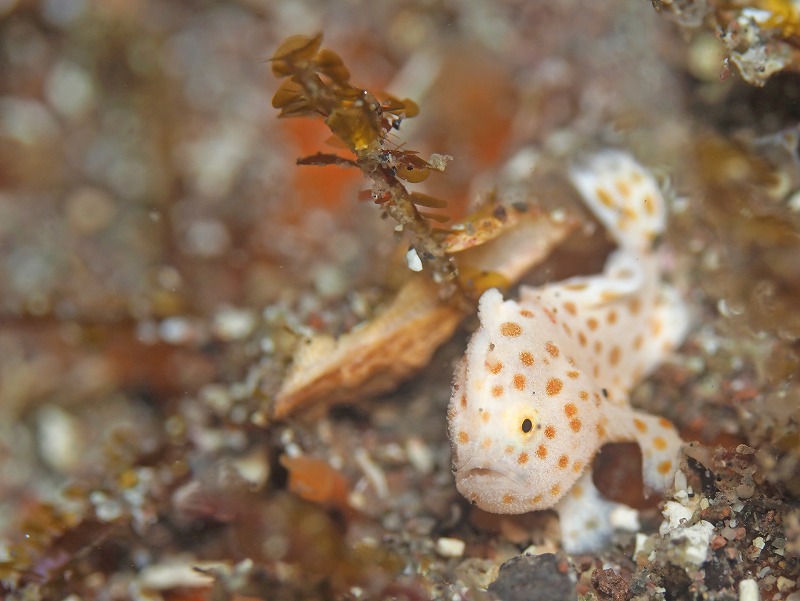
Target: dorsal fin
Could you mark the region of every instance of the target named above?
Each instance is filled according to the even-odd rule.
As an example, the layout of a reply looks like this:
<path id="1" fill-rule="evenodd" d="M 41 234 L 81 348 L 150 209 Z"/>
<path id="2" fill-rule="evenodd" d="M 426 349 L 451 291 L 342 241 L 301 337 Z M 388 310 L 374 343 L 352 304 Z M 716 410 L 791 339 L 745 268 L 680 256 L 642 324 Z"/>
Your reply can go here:
<path id="1" fill-rule="evenodd" d="M 656 236 L 664 231 L 666 219 L 666 208 L 664 198 L 653 176 L 647 171 L 628 153 L 617 150 L 605 150 L 574 166 L 570 172 L 571 180 L 591 210 L 604 225 L 621 248 L 632 251 L 637 254 L 650 248 Z"/>

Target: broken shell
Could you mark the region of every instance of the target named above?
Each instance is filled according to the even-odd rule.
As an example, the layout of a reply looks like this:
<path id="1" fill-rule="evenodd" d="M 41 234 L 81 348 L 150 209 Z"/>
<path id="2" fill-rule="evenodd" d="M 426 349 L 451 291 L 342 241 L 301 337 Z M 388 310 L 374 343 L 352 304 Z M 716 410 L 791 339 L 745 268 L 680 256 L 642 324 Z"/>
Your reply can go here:
<path id="1" fill-rule="evenodd" d="M 437 284 L 423 277 L 412 277 L 400 290 L 387 308 L 362 325 L 336 339 L 326 335 L 317 335 L 303 341 L 295 352 L 292 363 L 275 398 L 272 410 L 273 418 L 280 419 L 300 413 L 315 415 L 331 406 L 378 394 L 392 389 L 428 363 L 435 350 L 452 335 L 467 310 L 455 302 L 441 301 Z M 492 225 L 492 234 L 459 255 L 459 261 L 467 268 L 499 273 L 511 284 L 526 271 L 549 255 L 550 251 L 562 241 L 578 222 L 570 217 L 556 223 L 539 210 L 502 209 L 516 216 L 500 225 Z"/>

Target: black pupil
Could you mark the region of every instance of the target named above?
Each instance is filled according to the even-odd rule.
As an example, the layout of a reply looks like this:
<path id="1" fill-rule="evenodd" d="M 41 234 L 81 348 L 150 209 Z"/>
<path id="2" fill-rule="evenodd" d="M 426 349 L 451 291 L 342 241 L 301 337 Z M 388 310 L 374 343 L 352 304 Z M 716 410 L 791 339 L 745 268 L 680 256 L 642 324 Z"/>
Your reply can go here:
<path id="1" fill-rule="evenodd" d="M 521 427 L 523 432 L 525 433 L 529 433 L 532 429 L 533 426 L 531 420 L 526 418 L 522 423 Z"/>

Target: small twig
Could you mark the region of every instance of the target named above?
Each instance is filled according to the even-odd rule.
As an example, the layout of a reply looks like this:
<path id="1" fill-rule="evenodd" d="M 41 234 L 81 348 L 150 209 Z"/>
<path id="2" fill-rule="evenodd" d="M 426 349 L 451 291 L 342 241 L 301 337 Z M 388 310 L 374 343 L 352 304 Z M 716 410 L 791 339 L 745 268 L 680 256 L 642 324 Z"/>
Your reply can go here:
<path id="1" fill-rule="evenodd" d="M 297 159 L 296 165 L 319 166 L 337 165 L 344 168 L 349 167 L 357 167 L 359 166 L 357 162 L 350 159 L 333 154 L 319 152 L 313 155 Z"/>
<path id="2" fill-rule="evenodd" d="M 355 154 L 355 160 L 321 152 L 298 160 L 297 165 L 357 167 L 373 182 L 371 188 L 374 201 L 408 233 L 413 247 L 419 256 L 429 267 L 432 279 L 438 283 L 441 298 L 450 298 L 461 292 L 456 262 L 435 235 L 430 220 L 434 218 L 417 209 L 414 196 L 402 182 L 419 183 L 427 177 L 431 169 L 441 172 L 442 166 L 433 166 L 412 151 L 386 147 L 387 136 L 403 119 L 415 116 L 419 110 L 414 101 L 389 97 L 382 101 L 373 94 L 350 83 L 350 73 L 337 53 L 320 47 L 322 35 L 310 36 L 291 36 L 279 47 L 272 59 L 274 75 L 285 79 L 273 97 L 272 106 L 281 110 L 281 117 L 321 116 L 333 134 Z M 418 193 L 416 199 L 422 206 L 441 208 L 445 202 Z"/>

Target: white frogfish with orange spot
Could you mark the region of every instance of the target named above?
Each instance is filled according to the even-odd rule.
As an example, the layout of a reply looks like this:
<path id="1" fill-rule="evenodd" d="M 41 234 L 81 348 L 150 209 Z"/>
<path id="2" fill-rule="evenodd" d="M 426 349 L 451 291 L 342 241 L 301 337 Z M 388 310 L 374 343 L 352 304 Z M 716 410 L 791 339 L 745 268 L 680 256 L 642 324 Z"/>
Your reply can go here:
<path id="1" fill-rule="evenodd" d="M 592 459 L 605 442 L 636 441 L 642 450 L 644 484 L 651 490 L 662 491 L 672 482 L 677 468 L 682 440 L 669 420 L 634 410 L 629 403 L 630 390 L 682 342 L 688 327 L 688 314 L 676 291 L 664 282 L 653 247 L 656 236 L 665 229 L 666 203 L 653 176 L 625 152 L 608 150 L 595 155 L 570 172 L 575 187 L 618 244 L 600 274 L 569 279 L 539 287 L 521 287 L 519 301 L 505 300 L 497 289 L 486 290 L 479 302 L 480 326 L 470 340 L 465 355 L 456 370 L 448 415 L 456 487 L 463 496 L 487 512 L 510 514 L 553 508 L 559 513 L 563 548 L 569 552 L 587 552 L 606 544 L 613 530 L 609 516 L 617 504 L 603 498 L 592 481 Z"/>

